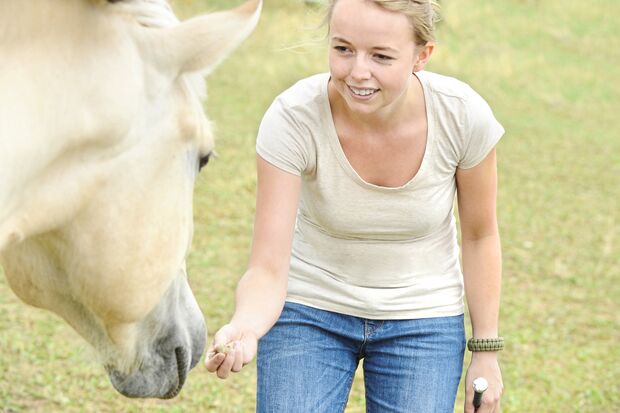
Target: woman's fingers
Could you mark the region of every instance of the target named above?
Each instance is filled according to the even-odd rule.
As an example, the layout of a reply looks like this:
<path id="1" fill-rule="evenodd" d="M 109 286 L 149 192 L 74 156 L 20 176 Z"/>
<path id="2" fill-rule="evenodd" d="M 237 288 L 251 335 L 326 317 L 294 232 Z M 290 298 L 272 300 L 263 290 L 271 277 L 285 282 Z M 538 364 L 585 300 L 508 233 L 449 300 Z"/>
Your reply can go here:
<path id="1" fill-rule="evenodd" d="M 220 366 L 224 360 L 226 356 L 225 354 L 219 353 L 209 353 L 205 362 L 205 365 L 208 371 L 212 373 L 217 371 Z"/>
<path id="2" fill-rule="evenodd" d="M 235 357 L 231 371 L 236 373 L 237 372 L 241 371 L 242 368 L 244 364 L 243 365 L 244 353 L 243 344 L 241 341 L 237 341 L 234 345 L 234 349 Z"/>
<path id="3" fill-rule="evenodd" d="M 217 376 L 221 379 L 226 379 L 230 374 L 235 363 L 235 360 L 237 355 L 237 351 L 233 350 L 226 354 L 224 360 L 220 365 L 217 370 Z"/>

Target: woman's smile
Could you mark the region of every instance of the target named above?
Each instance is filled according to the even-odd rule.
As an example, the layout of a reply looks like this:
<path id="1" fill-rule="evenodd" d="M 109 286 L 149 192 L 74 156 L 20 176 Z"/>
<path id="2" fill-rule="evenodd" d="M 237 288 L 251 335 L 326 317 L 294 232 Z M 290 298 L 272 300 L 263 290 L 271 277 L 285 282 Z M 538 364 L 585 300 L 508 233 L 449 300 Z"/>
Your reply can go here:
<path id="1" fill-rule="evenodd" d="M 351 94 L 355 99 L 364 100 L 368 100 L 372 98 L 381 89 L 369 88 L 360 88 L 352 86 L 347 84 L 347 87 Z"/>

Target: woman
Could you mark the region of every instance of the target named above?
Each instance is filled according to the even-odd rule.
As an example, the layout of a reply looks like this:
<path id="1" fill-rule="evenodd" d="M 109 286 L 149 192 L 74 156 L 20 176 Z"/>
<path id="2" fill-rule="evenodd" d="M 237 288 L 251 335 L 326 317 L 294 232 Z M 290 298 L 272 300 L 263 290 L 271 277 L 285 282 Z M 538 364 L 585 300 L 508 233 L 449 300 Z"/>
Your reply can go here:
<path id="1" fill-rule="evenodd" d="M 498 337 L 501 256 L 496 217 L 496 160 L 494 147 L 504 132 L 484 100 L 463 82 L 423 70 L 434 50 L 434 8 L 429 0 L 332 0 L 329 5 L 329 73 L 305 78 L 277 97 L 263 118 L 257 137 L 258 183 L 254 238 L 249 266 L 237 288 L 235 312 L 230 322 L 216 333 L 206 367 L 222 379 L 239 370 L 257 355 L 258 377 L 257 412 L 343 412 L 358 362 L 363 359 L 367 409 L 371 412 L 452 412 L 462 367 L 465 344 L 463 320 L 463 288 L 468 302 L 474 338 L 470 346 L 474 351 L 467 375 L 465 412 L 474 412 L 472 382 L 478 376 L 489 380 L 479 412 L 498 412 L 502 381 L 496 354 L 503 344 Z M 458 199 L 463 267 L 461 272 L 453 207 L 455 191 Z M 230 343 L 231 351 L 215 351 Z"/>

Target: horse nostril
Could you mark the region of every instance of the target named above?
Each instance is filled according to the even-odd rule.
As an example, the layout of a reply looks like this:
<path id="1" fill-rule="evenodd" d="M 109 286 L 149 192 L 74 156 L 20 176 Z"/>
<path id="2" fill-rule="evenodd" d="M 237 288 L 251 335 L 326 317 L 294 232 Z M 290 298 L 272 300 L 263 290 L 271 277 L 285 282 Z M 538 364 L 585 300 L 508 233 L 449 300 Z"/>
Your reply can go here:
<path id="1" fill-rule="evenodd" d="M 177 347 L 175 350 L 176 360 L 177 358 L 177 363 L 179 378 L 179 387 L 182 387 L 187 376 L 189 369 L 188 363 L 189 359 L 187 352 L 183 347 Z"/>
<path id="2" fill-rule="evenodd" d="M 184 385 L 189 371 L 187 350 L 182 347 L 178 347 L 174 349 L 177 366 L 178 382 L 177 387 L 173 389 L 167 394 L 161 398 L 166 399 L 170 399 L 176 397 L 179 393 Z"/>

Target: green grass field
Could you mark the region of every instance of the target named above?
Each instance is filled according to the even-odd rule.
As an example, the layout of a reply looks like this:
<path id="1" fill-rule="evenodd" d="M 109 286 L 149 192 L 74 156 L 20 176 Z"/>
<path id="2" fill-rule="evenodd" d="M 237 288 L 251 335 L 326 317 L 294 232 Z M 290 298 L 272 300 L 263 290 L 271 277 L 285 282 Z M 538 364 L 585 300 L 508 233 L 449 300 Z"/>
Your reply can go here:
<path id="1" fill-rule="evenodd" d="M 619 0 L 568 1 L 564 0 L 444 0 L 438 47 L 428 69 L 459 78 L 471 84 L 491 105 L 508 132 L 498 147 L 500 183 L 498 209 L 503 243 L 504 273 L 501 331 L 508 344 L 501 356 L 505 390 L 502 406 L 504 412 L 620 412 L 620 121 L 620 32 L 616 31 Z M 216 125 L 219 158 L 206 168 L 197 182 L 195 201 L 195 239 L 188 265 L 191 283 L 212 332 L 227 321 L 233 310 L 233 290 L 247 263 L 253 216 L 255 180 L 254 149 L 255 135 L 260 118 L 274 96 L 298 79 L 327 69 L 323 31 L 316 28 L 321 16 L 298 0 L 267 0 L 261 22 L 252 37 L 209 78 L 209 99 L 205 107 Z M 128 400 L 115 393 L 87 344 L 55 316 L 19 303 L 0 273 L 0 412 L 254 412 L 255 365 L 222 382 L 199 365 L 190 375 L 182 394 L 172 401 Z M 175 0 L 177 13 L 184 17 L 241 3 L 237 0 Z M 354 384 L 347 412 L 365 412 L 361 374 Z M 462 388 L 455 411 L 462 411 Z"/>

